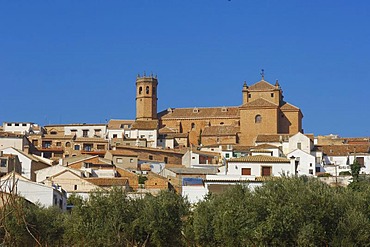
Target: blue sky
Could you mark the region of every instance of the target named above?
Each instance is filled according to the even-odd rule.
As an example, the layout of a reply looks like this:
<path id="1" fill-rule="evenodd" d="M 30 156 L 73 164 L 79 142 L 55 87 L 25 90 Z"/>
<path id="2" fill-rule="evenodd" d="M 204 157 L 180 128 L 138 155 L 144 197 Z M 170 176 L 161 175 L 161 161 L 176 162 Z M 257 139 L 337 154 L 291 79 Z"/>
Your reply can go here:
<path id="1" fill-rule="evenodd" d="M 135 119 L 135 78 L 138 73 L 154 73 L 158 75 L 158 111 L 174 107 L 238 106 L 242 102 L 241 93 L 243 81 L 252 84 L 260 80 L 260 70 L 265 69 L 265 79 L 271 83 L 278 79 L 285 95 L 285 100 L 301 108 L 304 115 L 303 126 L 306 133 L 323 134 L 335 133 L 344 136 L 369 136 L 370 50 L 370 1 L 304 1 L 192 0 L 66 1 L 0 1 L 0 67 L 1 97 L 0 121 L 29 121 L 41 124 L 78 123 L 102 123 L 109 119 Z"/>

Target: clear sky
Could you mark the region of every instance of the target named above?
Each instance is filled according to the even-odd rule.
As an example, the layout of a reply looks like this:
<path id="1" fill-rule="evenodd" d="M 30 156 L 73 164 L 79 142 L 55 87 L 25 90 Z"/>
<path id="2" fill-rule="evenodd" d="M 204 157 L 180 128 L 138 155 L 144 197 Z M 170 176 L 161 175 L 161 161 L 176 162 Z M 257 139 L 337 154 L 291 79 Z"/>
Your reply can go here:
<path id="1" fill-rule="evenodd" d="M 244 80 L 250 85 L 260 80 L 260 70 L 265 69 L 265 80 L 274 83 L 278 78 L 286 101 L 301 108 L 304 115 L 303 126 L 306 133 L 323 134 L 335 133 L 344 136 L 370 136 L 369 124 L 370 120 L 370 1 L 335 0 L 331 1 L 225 0 L 177 0 L 43 1 L 0 1 L 0 80 L 1 86 L 0 109 L 0 122 L 24 121 L 42 124 L 87 123 L 103 123 L 110 119 L 135 119 L 135 80 L 138 73 L 154 73 L 158 75 L 158 111 L 173 107 L 237 106 L 242 103 L 241 91 Z"/>

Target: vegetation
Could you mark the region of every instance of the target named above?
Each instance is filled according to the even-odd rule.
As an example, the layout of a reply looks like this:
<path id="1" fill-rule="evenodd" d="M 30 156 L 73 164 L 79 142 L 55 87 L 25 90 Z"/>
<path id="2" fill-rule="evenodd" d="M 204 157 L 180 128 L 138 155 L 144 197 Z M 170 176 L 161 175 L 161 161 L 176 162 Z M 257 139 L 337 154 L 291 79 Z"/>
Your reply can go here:
<path id="1" fill-rule="evenodd" d="M 333 188 L 315 179 L 306 177 L 294 178 L 283 178 L 271 181 L 253 191 L 244 186 L 234 186 L 221 195 L 208 195 L 204 201 L 192 206 L 182 197 L 172 192 L 164 191 L 157 196 L 147 195 L 142 198 L 129 199 L 123 191 L 117 189 L 108 194 L 96 192 L 87 201 L 75 196 L 68 200 L 74 204 L 72 211 L 64 213 L 55 208 L 42 208 L 17 199 L 1 208 L 0 245 L 7 246 L 368 246 L 370 235 L 370 182 L 360 176 L 359 181 L 352 184 L 347 188 Z"/>

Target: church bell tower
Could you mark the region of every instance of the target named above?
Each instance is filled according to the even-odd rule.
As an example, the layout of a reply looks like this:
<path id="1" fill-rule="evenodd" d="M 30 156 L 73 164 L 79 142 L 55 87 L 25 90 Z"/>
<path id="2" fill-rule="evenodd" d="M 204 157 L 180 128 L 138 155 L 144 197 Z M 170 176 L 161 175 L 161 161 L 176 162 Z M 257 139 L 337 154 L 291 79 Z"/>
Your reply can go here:
<path id="1" fill-rule="evenodd" d="M 158 82 L 157 77 L 152 75 L 148 76 L 144 75 L 142 76 L 138 75 L 136 79 L 136 120 L 157 120 L 157 88 Z"/>

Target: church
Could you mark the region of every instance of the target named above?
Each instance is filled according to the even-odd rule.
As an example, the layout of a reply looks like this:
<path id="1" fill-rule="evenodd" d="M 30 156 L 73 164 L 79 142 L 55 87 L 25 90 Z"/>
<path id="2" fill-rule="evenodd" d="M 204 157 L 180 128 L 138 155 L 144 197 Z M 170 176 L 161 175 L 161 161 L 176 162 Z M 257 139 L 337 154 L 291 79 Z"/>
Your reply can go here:
<path id="1" fill-rule="evenodd" d="M 299 108 L 289 103 L 284 101 L 283 92 L 277 80 L 274 85 L 264 80 L 264 76 L 262 73 L 262 79 L 254 84 L 249 86 L 244 82 L 241 92 L 243 99 L 240 106 L 216 107 L 211 107 L 169 108 L 161 112 L 157 112 L 157 94 L 158 82 L 157 77 L 152 76 L 138 76 L 136 80 L 136 120 L 134 126 L 156 126 L 159 133 L 159 137 L 163 139 L 170 138 L 177 140 L 177 145 L 201 145 L 205 146 L 220 145 L 238 145 L 247 146 L 254 145 L 257 136 L 261 134 L 287 134 L 292 135 L 302 131 L 302 122 L 303 114 Z"/>

